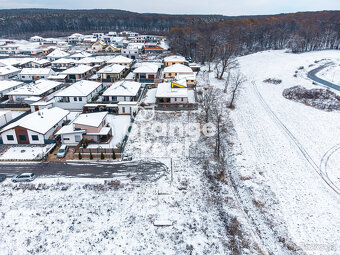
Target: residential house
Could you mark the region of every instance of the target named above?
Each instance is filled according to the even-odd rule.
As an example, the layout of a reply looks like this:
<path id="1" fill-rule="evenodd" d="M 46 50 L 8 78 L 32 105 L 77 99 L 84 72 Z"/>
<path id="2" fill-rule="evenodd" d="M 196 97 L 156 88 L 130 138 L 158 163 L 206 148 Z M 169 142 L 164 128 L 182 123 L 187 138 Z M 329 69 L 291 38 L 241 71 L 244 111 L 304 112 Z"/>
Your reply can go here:
<path id="1" fill-rule="evenodd" d="M 20 81 L 8 80 L 0 80 L 0 96 L 1 98 L 8 95 L 6 94 L 9 93 L 11 91 L 15 90 L 24 85 L 25 85 L 25 83 Z"/>
<path id="2" fill-rule="evenodd" d="M 56 70 L 60 71 L 68 69 L 74 66 L 76 61 L 76 60 L 69 58 L 61 58 L 56 60 L 51 63 L 51 67 Z"/>
<path id="3" fill-rule="evenodd" d="M 0 111 L 0 128 L 1 128 L 6 125 L 6 124 L 12 120 L 12 112 L 10 111 Z"/>
<path id="4" fill-rule="evenodd" d="M 133 71 L 133 72 L 135 76 L 135 80 L 139 82 L 146 83 L 154 83 L 155 81 L 159 76 L 159 67 L 157 64 L 151 63 L 143 63 L 138 67 Z"/>
<path id="5" fill-rule="evenodd" d="M 181 80 L 186 80 L 187 86 L 188 88 L 192 88 L 196 86 L 197 81 L 196 80 L 196 74 L 194 73 L 190 74 L 180 73 L 181 74 L 177 74 L 177 76 L 175 78 L 176 81 L 174 82 Z"/>
<path id="6" fill-rule="evenodd" d="M 73 34 L 67 38 L 68 43 L 73 44 L 81 43 L 84 39 L 84 36 L 83 35 L 78 33 L 75 33 Z"/>
<path id="7" fill-rule="evenodd" d="M 129 69 L 132 66 L 133 62 L 133 60 L 129 58 L 119 55 L 120 56 L 117 56 L 113 58 L 108 60 L 107 63 L 108 64 L 116 64 L 128 67 Z"/>
<path id="8" fill-rule="evenodd" d="M 55 74 L 55 72 L 50 68 L 23 68 L 19 74 L 19 79 L 23 81 L 35 81 L 41 79 L 46 79 L 50 76 Z"/>
<path id="9" fill-rule="evenodd" d="M 85 79 L 89 77 L 93 74 L 93 67 L 86 65 L 77 65 L 79 66 L 72 67 L 60 73 L 62 74 L 66 74 L 67 76 L 66 80 L 68 81 L 66 82 L 74 82 L 78 80 Z"/>
<path id="10" fill-rule="evenodd" d="M 181 64 L 175 64 L 164 68 L 164 78 L 167 79 L 175 78 L 178 74 L 192 75 L 193 73 L 192 69 L 189 67 L 185 65 Z"/>
<path id="11" fill-rule="evenodd" d="M 3 128 L 0 132 L 1 137 L 4 144 L 44 144 L 53 142 L 53 135 L 57 128 L 60 127 L 67 118 L 69 111 L 56 107 L 49 109 L 45 109 L 29 114 L 15 122 L 10 124 Z"/>
<path id="12" fill-rule="evenodd" d="M 79 60 L 87 57 L 91 57 L 93 55 L 87 52 L 83 51 L 84 52 L 79 52 L 74 54 L 69 57 L 74 60 Z"/>
<path id="13" fill-rule="evenodd" d="M 163 62 L 165 67 L 171 66 L 175 64 L 179 64 L 188 65 L 188 61 L 183 57 L 182 56 L 172 55 L 174 56 L 169 56 L 164 58 Z"/>
<path id="14" fill-rule="evenodd" d="M 130 115 L 130 114 L 138 111 L 138 102 L 130 102 L 120 101 L 122 102 L 118 102 L 118 114 L 123 115 Z"/>
<path id="15" fill-rule="evenodd" d="M 38 36 L 34 36 L 30 38 L 30 41 L 33 42 L 41 42 L 45 39 L 42 37 Z"/>
<path id="16" fill-rule="evenodd" d="M 40 80 L 33 83 L 27 84 L 7 93 L 8 98 L 9 96 L 10 102 L 22 103 L 26 98 L 36 97 L 39 99 L 48 95 L 64 86 L 64 84 L 60 82 L 48 80 Z"/>
<path id="17" fill-rule="evenodd" d="M 108 45 L 104 48 L 104 51 L 107 53 L 112 53 L 121 52 L 121 48 L 119 48 L 114 45 L 110 45 L 112 44 Z"/>
<path id="18" fill-rule="evenodd" d="M 160 83 L 157 88 L 156 95 L 156 103 L 159 104 L 186 104 L 189 102 L 188 97 L 188 90 L 183 83 L 181 86 L 177 86 L 172 83 Z"/>
<path id="19" fill-rule="evenodd" d="M 96 52 L 102 52 L 103 50 L 106 46 L 104 42 L 99 40 L 96 41 L 96 42 L 92 44 L 91 48 L 91 52 L 95 53 Z"/>
<path id="20" fill-rule="evenodd" d="M 0 80 L 3 80 L 17 77 L 21 70 L 13 66 L 2 66 L 4 67 L 0 67 Z"/>
<path id="21" fill-rule="evenodd" d="M 114 82 L 123 78 L 125 73 L 126 67 L 121 65 L 116 64 L 112 64 L 107 66 L 106 66 L 98 71 L 98 72 L 96 73 L 100 75 L 101 82 L 108 82 L 110 83 Z"/>
<path id="22" fill-rule="evenodd" d="M 70 54 L 64 51 L 63 51 L 58 48 L 57 47 L 54 51 L 47 55 L 47 59 L 52 62 L 53 61 L 54 61 L 61 58 L 66 58 L 70 56 Z"/>
<path id="23" fill-rule="evenodd" d="M 103 95 L 105 103 L 106 102 L 119 102 L 123 101 L 125 102 L 138 101 L 141 91 L 141 87 L 142 89 L 141 83 L 132 81 L 128 81 L 124 80 L 112 84 L 108 89 L 104 91 Z"/>
<path id="24" fill-rule="evenodd" d="M 55 135 L 60 137 L 62 143 L 71 146 L 77 146 L 82 140 L 86 140 L 90 142 L 105 142 L 109 140 L 112 136 L 112 129 L 109 125 L 107 121 L 107 117 L 108 113 L 106 112 L 98 112 L 94 113 L 89 113 L 81 114 L 70 124 L 60 129 Z"/>
<path id="25" fill-rule="evenodd" d="M 164 52 L 164 48 L 163 48 L 157 44 L 151 43 L 150 45 L 149 43 L 144 45 L 144 49 L 145 53 L 155 53 L 160 54 Z"/>
<path id="26" fill-rule="evenodd" d="M 104 87 L 102 83 L 98 82 L 90 81 L 86 80 L 82 80 L 75 83 L 54 95 L 55 102 L 55 106 L 65 109 L 69 109 L 82 110 L 83 106 L 92 100 L 99 92 L 103 90 Z"/>
<path id="27" fill-rule="evenodd" d="M 49 66 L 50 65 L 50 61 L 46 59 L 37 58 L 33 58 L 35 59 L 30 60 L 26 63 L 24 65 L 25 68 L 44 68 Z"/>

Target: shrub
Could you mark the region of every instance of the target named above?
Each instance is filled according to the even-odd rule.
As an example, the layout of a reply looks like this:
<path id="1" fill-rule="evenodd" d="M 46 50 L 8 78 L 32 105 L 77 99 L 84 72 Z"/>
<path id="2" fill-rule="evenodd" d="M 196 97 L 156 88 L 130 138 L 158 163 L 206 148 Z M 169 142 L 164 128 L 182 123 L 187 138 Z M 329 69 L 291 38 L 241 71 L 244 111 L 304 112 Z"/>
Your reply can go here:
<path id="1" fill-rule="evenodd" d="M 114 149 L 112 151 L 112 159 L 115 160 L 116 158 L 116 157 Z"/>
<path id="2" fill-rule="evenodd" d="M 101 160 L 105 159 L 104 153 L 102 151 L 100 156 Z"/>
<path id="3" fill-rule="evenodd" d="M 80 161 L 82 158 L 82 156 L 80 152 L 79 151 L 78 157 Z"/>
<path id="4" fill-rule="evenodd" d="M 93 156 L 91 150 L 90 153 L 90 160 L 93 160 Z"/>

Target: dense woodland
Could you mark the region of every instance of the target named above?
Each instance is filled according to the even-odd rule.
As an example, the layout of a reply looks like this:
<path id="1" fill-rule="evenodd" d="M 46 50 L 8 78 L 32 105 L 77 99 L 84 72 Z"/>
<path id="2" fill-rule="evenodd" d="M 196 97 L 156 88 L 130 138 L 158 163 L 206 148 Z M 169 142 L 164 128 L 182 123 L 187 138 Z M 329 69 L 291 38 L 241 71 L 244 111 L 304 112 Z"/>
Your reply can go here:
<path id="1" fill-rule="evenodd" d="M 45 36 L 68 35 L 73 32 L 85 33 L 94 32 L 122 31 L 127 30 L 143 33 L 158 34 L 166 35 L 174 25 L 183 26 L 199 22 L 207 22 L 205 23 L 220 21 L 226 19 L 226 17 L 215 15 L 202 15 L 198 16 L 184 15 L 143 14 L 119 10 L 65 10 L 43 9 L 9 9 L 7 10 L 0 10 L 0 36 L 28 38 L 34 34 Z"/>
<path id="2" fill-rule="evenodd" d="M 323 12 L 313 12 L 286 14 L 263 17 L 235 18 L 217 22 L 202 22 L 180 27 L 176 26 L 172 28 L 169 34 L 169 39 L 170 45 L 174 51 L 185 56 L 189 56 L 197 61 L 204 62 L 222 61 L 230 55 L 240 55 L 263 50 L 288 48 L 294 53 L 325 49 L 340 49 L 340 11 L 325 11 Z"/>

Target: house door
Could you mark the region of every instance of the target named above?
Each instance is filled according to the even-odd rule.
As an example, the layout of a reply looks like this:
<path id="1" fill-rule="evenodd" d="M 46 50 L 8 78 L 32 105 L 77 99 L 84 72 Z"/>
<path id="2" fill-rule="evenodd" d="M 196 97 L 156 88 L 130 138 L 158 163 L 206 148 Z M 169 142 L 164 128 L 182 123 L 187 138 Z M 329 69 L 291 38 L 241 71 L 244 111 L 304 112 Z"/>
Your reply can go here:
<path id="1" fill-rule="evenodd" d="M 23 128 L 19 126 L 17 127 L 15 127 L 15 131 L 18 143 L 19 144 L 29 144 L 29 140 L 28 136 L 27 129 Z"/>

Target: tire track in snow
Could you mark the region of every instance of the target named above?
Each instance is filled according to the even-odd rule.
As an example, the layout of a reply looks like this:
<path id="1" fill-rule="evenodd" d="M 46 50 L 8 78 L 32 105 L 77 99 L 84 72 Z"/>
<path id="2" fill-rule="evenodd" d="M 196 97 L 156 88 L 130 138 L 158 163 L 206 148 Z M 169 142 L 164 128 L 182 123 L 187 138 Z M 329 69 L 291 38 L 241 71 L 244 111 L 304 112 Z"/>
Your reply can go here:
<path id="1" fill-rule="evenodd" d="M 298 140 L 282 122 L 271 109 L 262 96 L 258 90 L 257 86 L 255 81 L 252 81 L 253 88 L 262 105 L 272 119 L 294 143 L 307 161 L 311 166 L 314 170 L 331 189 L 339 195 L 340 195 L 340 188 L 330 180 L 330 179 L 325 173 L 324 174 L 320 168 L 311 157 Z"/>

